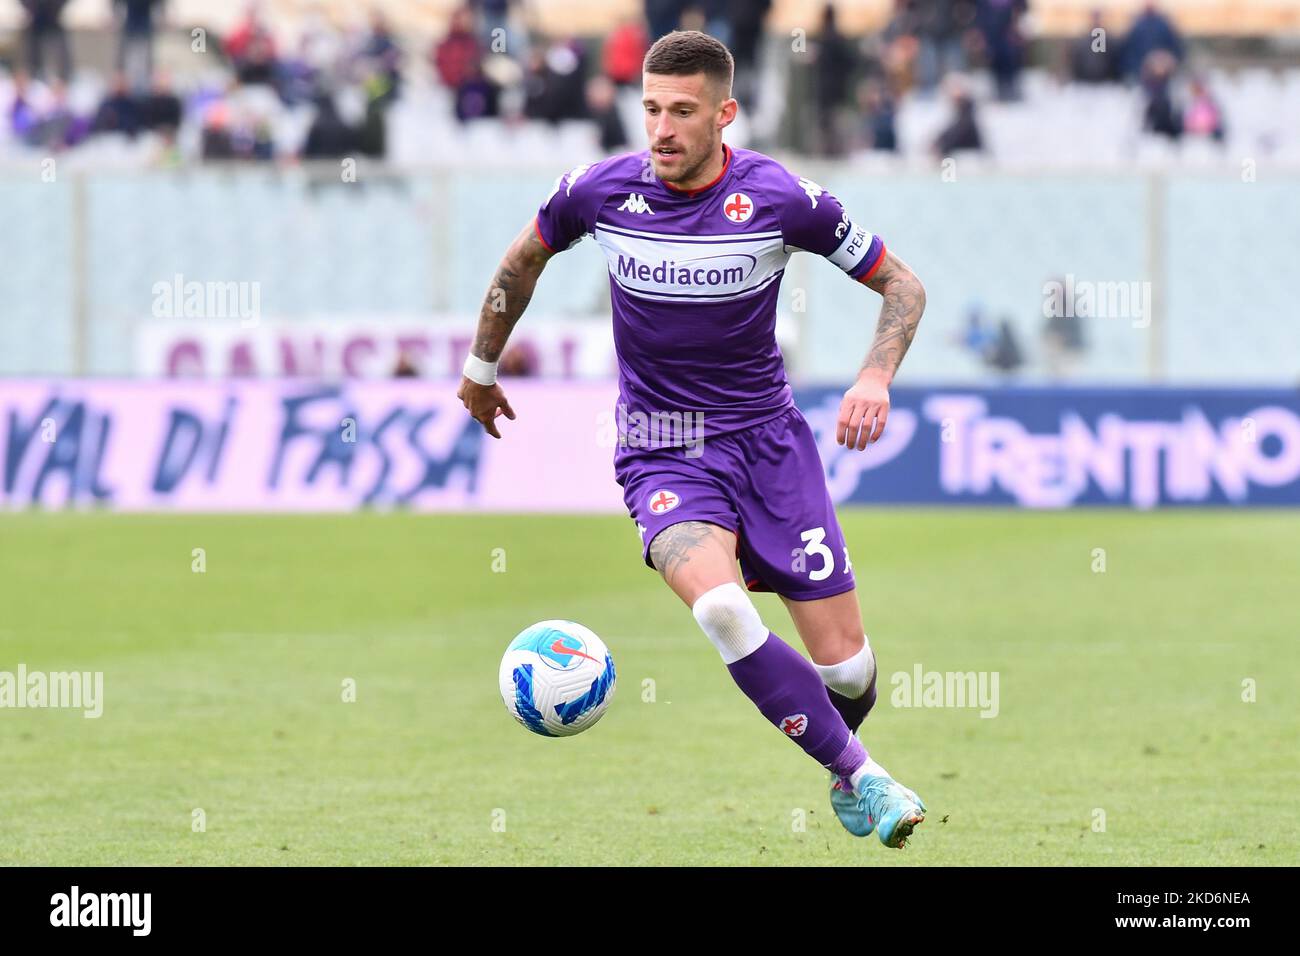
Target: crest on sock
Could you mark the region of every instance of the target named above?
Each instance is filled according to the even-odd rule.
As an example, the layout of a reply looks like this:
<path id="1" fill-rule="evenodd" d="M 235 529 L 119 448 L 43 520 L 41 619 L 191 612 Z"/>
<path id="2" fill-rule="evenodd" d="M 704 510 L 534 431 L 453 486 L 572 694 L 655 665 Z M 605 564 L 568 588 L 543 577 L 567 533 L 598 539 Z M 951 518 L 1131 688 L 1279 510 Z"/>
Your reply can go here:
<path id="1" fill-rule="evenodd" d="M 792 737 L 800 736 L 806 731 L 808 723 L 807 715 L 802 713 L 797 713 L 783 718 L 779 725 L 782 732 Z"/>

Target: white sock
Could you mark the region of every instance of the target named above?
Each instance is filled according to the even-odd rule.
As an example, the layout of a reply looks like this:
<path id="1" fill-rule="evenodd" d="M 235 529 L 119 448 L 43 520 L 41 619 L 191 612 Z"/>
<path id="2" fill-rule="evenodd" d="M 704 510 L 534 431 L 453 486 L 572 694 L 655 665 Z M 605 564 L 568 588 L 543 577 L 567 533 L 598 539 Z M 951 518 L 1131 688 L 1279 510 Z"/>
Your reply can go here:
<path id="1" fill-rule="evenodd" d="M 850 777 L 850 782 L 854 791 L 857 791 L 864 776 L 890 776 L 887 770 L 877 763 L 868 755 L 866 762 L 856 771 Z"/>
<path id="2" fill-rule="evenodd" d="M 717 586 L 701 595 L 692 606 L 692 612 L 701 628 L 728 665 L 747 657 L 767 641 L 769 633 L 748 595 L 734 581 Z"/>
<path id="3" fill-rule="evenodd" d="M 864 634 L 864 645 L 860 651 L 846 660 L 832 665 L 813 664 L 827 687 L 846 697 L 855 700 L 865 694 L 875 674 L 875 663 L 868 639 Z"/>

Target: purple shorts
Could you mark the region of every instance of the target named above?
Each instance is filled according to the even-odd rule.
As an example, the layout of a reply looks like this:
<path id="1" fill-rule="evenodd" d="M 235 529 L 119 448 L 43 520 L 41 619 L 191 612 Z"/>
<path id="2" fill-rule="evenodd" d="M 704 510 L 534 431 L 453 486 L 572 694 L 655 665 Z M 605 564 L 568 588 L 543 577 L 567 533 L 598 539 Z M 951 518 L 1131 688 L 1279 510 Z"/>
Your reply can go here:
<path id="1" fill-rule="evenodd" d="M 737 533 L 737 555 L 746 586 L 752 591 L 771 591 L 798 601 L 832 596 L 856 587 L 844 537 L 831 501 L 813 432 L 798 408 L 793 406 L 773 419 L 740 431 L 704 440 L 693 449 L 678 447 L 651 449 L 619 447 L 615 456 L 615 477 L 624 490 L 624 502 L 642 537 L 644 563 L 653 568 L 648 548 L 656 535 L 667 527 L 683 521 L 704 521 Z"/>

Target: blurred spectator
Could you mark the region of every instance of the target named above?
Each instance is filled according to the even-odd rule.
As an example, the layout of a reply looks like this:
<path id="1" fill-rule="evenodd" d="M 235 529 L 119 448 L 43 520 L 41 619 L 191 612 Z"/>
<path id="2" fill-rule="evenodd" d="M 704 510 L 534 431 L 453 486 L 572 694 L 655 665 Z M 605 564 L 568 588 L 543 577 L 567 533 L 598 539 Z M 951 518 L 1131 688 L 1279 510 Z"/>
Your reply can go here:
<path id="1" fill-rule="evenodd" d="M 587 82 L 587 103 L 590 116 L 596 122 L 599 132 L 601 150 L 608 154 L 616 153 L 628 145 L 627 136 L 617 107 L 615 86 L 607 77 L 597 76 Z"/>
<path id="2" fill-rule="evenodd" d="M 264 117 L 259 117 L 253 122 L 251 139 L 244 147 L 241 153 L 251 159 L 267 161 L 274 159 L 274 145 L 269 121 Z"/>
<path id="3" fill-rule="evenodd" d="M 505 42 L 510 33 L 509 18 L 510 0 L 473 0 L 474 11 L 477 15 L 480 39 L 485 48 L 493 52 L 508 52 L 513 50 L 514 44 Z"/>
<path id="4" fill-rule="evenodd" d="M 990 368 L 1009 376 L 1024 364 L 1024 357 L 1010 320 L 1005 318 L 1000 321 L 996 336 L 986 354 L 986 363 Z"/>
<path id="5" fill-rule="evenodd" d="M 141 123 L 144 129 L 157 131 L 166 135 L 173 134 L 180 127 L 182 119 L 182 104 L 172 87 L 170 73 L 160 70 L 155 73 L 150 91 L 142 98 Z"/>
<path id="6" fill-rule="evenodd" d="M 902 97 L 915 85 L 917 64 L 920 48 L 919 32 L 921 20 L 917 8 L 917 0 L 895 0 L 894 12 L 881 34 L 883 49 L 883 69 L 891 85 L 891 91 L 897 97 Z"/>
<path id="7" fill-rule="evenodd" d="M 708 32 L 707 28 L 708 24 L 705 11 L 701 5 L 701 0 L 694 0 L 687 4 L 683 11 L 678 29 L 684 31 L 691 31 Z"/>
<path id="8" fill-rule="evenodd" d="M 482 54 L 479 42 L 473 31 L 473 11 L 468 7 L 462 7 L 452 13 L 447 34 L 432 49 L 431 58 L 437 75 L 443 85 L 454 92 L 475 72 Z"/>
<path id="9" fill-rule="evenodd" d="M 215 161 L 229 160 L 236 158 L 234 140 L 230 128 L 230 106 L 224 102 L 216 102 L 206 112 L 201 140 L 201 155 L 204 160 Z"/>
<path id="10" fill-rule="evenodd" d="M 114 6 L 120 13 L 121 30 L 117 54 L 117 68 L 125 73 L 132 89 L 141 90 L 147 87 L 153 74 L 154 10 L 162 6 L 163 0 L 113 0 Z"/>
<path id="11" fill-rule="evenodd" d="M 393 370 L 392 375 L 395 378 L 412 378 L 420 376 L 420 372 L 418 367 L 415 363 L 408 349 L 403 349 L 400 353 Z"/>
<path id="12" fill-rule="evenodd" d="M 1224 137 L 1224 124 L 1222 110 L 1201 77 L 1197 76 L 1191 80 L 1188 106 L 1183 117 L 1183 132 L 1188 135 L 1208 138 L 1220 143 Z"/>
<path id="13" fill-rule="evenodd" d="M 455 116 L 462 123 L 472 119 L 492 118 L 499 116 L 498 88 L 483 73 L 480 64 L 476 61 L 472 66 L 470 75 L 462 81 L 455 91 Z"/>
<path id="14" fill-rule="evenodd" d="M 51 86 L 51 94 L 49 106 L 41 111 L 36 123 L 29 133 L 28 140 L 29 144 L 45 150 L 55 151 L 74 146 L 87 135 L 89 124 L 87 120 L 76 115 L 68 105 L 66 85 L 62 81 L 56 79 Z"/>
<path id="15" fill-rule="evenodd" d="M 366 71 L 383 79 L 384 92 L 380 95 L 388 102 L 400 97 L 402 51 L 392 33 L 386 18 L 380 10 L 376 9 L 371 14 L 370 31 L 364 40 L 359 51 L 359 57 L 365 66 Z"/>
<path id="16" fill-rule="evenodd" d="M 210 103 L 205 113 L 202 140 L 202 155 L 205 160 L 272 160 L 275 152 L 268 118 L 256 112 L 248 102 L 220 99 Z"/>
<path id="17" fill-rule="evenodd" d="M 1179 139 L 1183 130 L 1181 113 L 1173 98 L 1172 81 L 1178 64 L 1172 54 L 1164 50 L 1155 50 L 1146 57 L 1142 73 L 1142 86 L 1146 97 L 1143 125 L 1144 130 L 1173 139 Z"/>
<path id="18" fill-rule="evenodd" d="M 25 71 L 19 71 L 13 75 L 13 96 L 9 112 L 9 125 L 11 134 L 16 140 L 27 141 L 35 129 L 39 121 L 39 115 L 33 100 L 31 84 Z"/>
<path id="19" fill-rule="evenodd" d="M 525 115 L 530 118 L 558 122 L 564 120 L 586 118 L 584 53 L 575 40 L 556 40 L 544 51 L 537 47 L 531 51 L 525 77 Z"/>
<path id="20" fill-rule="evenodd" d="M 534 346 L 530 343 L 525 341 L 510 345 L 501 356 L 498 371 L 500 375 L 515 377 L 536 377 L 540 372 L 540 359 Z"/>
<path id="21" fill-rule="evenodd" d="M 968 308 L 965 327 L 959 334 L 953 337 L 955 343 L 979 359 L 983 364 L 996 340 L 996 332 L 984 325 L 983 308 L 979 303 L 972 303 Z"/>
<path id="22" fill-rule="evenodd" d="M 617 86 L 639 86 L 641 82 L 642 66 L 648 47 L 647 35 L 643 22 L 637 17 L 629 17 L 616 26 L 605 42 L 602 57 L 602 65 L 605 76 Z"/>
<path id="23" fill-rule="evenodd" d="M 387 152 L 387 110 L 389 103 L 387 85 L 380 76 L 372 76 L 366 83 L 367 100 L 362 124 L 357 133 L 357 148 L 364 155 L 381 159 Z"/>
<path id="24" fill-rule="evenodd" d="M 764 24 L 773 0 L 730 0 L 729 15 L 731 26 L 731 41 L 729 45 L 735 62 L 735 74 L 733 96 L 740 100 L 748 110 L 755 110 L 758 105 L 758 53 L 763 34 Z"/>
<path id="25" fill-rule="evenodd" d="M 139 103 L 130 91 L 125 74 L 119 71 L 114 74 L 108 92 L 98 107 L 91 125 L 91 134 L 108 133 L 121 133 L 133 139 L 141 128 L 142 112 Z"/>
<path id="26" fill-rule="evenodd" d="M 863 120 L 865 144 L 870 150 L 894 152 L 898 149 L 895 127 L 896 106 L 884 83 L 876 78 L 860 84 L 858 91 L 858 107 Z"/>
<path id="27" fill-rule="evenodd" d="M 687 4 L 686 0 L 645 0 L 645 17 L 648 26 L 650 43 L 679 28 L 682 15 L 686 8 Z"/>
<path id="28" fill-rule="evenodd" d="M 338 159 L 348 155 L 353 149 L 355 142 L 355 132 L 347 125 L 338 112 L 333 96 L 327 93 L 322 93 L 317 96 L 315 103 L 316 114 L 309 129 L 302 151 L 303 160 Z"/>
<path id="29" fill-rule="evenodd" d="M 540 47 L 535 46 L 529 49 L 523 82 L 524 96 L 524 115 L 530 119 L 548 119 L 556 109 L 552 102 L 555 97 L 552 87 L 551 76 L 546 68 L 544 52 Z"/>
<path id="30" fill-rule="evenodd" d="M 1112 38 L 1104 28 L 1102 10 L 1094 10 L 1091 15 L 1090 27 L 1087 33 L 1073 41 L 1070 48 L 1070 75 L 1073 80 L 1080 83 L 1095 84 L 1115 82 L 1120 79 L 1121 60 L 1118 37 Z"/>
<path id="31" fill-rule="evenodd" d="M 1027 10 L 1027 0 L 978 0 L 976 20 L 984 46 L 988 66 L 994 79 L 999 100 L 1008 101 L 1019 98 L 1019 76 L 1024 64 L 1023 54 L 1025 43 L 1020 27 L 1020 19 Z"/>
<path id="32" fill-rule="evenodd" d="M 319 89 L 333 82 L 339 66 L 344 59 L 345 45 L 343 39 L 325 19 L 320 10 L 310 9 L 303 15 L 296 48 L 293 54 L 276 58 L 276 87 L 282 100 L 288 105 L 313 102 Z"/>
<path id="33" fill-rule="evenodd" d="M 1183 41 L 1173 23 L 1159 10 L 1155 2 L 1147 2 L 1142 13 L 1135 19 L 1124 42 L 1123 58 L 1124 75 L 1129 78 L 1139 77 L 1148 56 L 1155 51 L 1163 51 L 1171 55 L 1175 62 L 1181 61 L 1184 53 Z"/>
<path id="34" fill-rule="evenodd" d="M 701 22 L 693 25 L 692 29 L 698 29 L 717 39 L 730 48 L 732 41 L 731 0 L 691 0 L 690 7 L 692 11 L 688 16 L 698 17 Z"/>
<path id="35" fill-rule="evenodd" d="M 914 5 L 915 14 L 914 27 L 918 43 L 917 58 L 917 78 L 921 88 L 927 91 L 933 90 L 942 78 L 950 72 L 959 72 L 966 68 L 964 36 L 974 23 L 976 14 L 975 0 L 918 0 Z"/>
<path id="36" fill-rule="evenodd" d="M 1080 303 L 1072 303 L 1069 309 L 1058 310 L 1063 314 L 1056 314 L 1056 309 L 1047 319 L 1042 330 L 1045 360 L 1049 377 L 1055 380 L 1059 380 L 1073 377 L 1087 349 L 1083 331 L 1083 320 L 1087 315 L 1079 310 L 1087 307 Z M 1066 287 L 1066 279 L 1060 278 L 1053 280 L 1059 289 Z"/>
<path id="37" fill-rule="evenodd" d="M 276 47 L 273 35 L 261 19 L 259 8 L 256 4 L 250 4 L 244 17 L 224 42 L 225 51 L 235 69 L 236 75 L 241 83 L 273 85 L 276 77 Z"/>
<path id="38" fill-rule="evenodd" d="M 949 123 L 940 133 L 934 142 L 932 149 L 938 157 L 946 157 L 957 151 L 983 149 L 983 142 L 975 113 L 975 102 L 964 82 L 954 75 L 948 79 L 949 95 L 953 108 L 953 116 Z"/>
<path id="39" fill-rule="evenodd" d="M 72 69 L 70 49 L 66 31 L 60 19 L 67 0 L 20 0 L 28 15 L 26 35 L 27 69 L 31 77 L 39 79 L 45 72 L 45 54 L 48 49 L 52 51 L 56 63 L 54 76 L 66 82 L 70 78 Z"/>
<path id="40" fill-rule="evenodd" d="M 315 60 L 315 50 L 316 36 L 308 31 L 300 36 L 297 49 L 294 54 L 280 58 L 277 62 L 276 79 L 276 87 L 284 103 L 290 106 L 301 103 L 308 103 L 313 100 L 321 80 L 321 71 Z"/>
<path id="41" fill-rule="evenodd" d="M 856 65 L 855 48 L 838 29 L 834 5 L 827 3 L 823 9 L 820 34 L 813 45 L 815 89 L 813 105 L 820 137 L 820 153 L 827 156 L 841 156 L 845 151 L 841 116 L 848 102 Z"/>

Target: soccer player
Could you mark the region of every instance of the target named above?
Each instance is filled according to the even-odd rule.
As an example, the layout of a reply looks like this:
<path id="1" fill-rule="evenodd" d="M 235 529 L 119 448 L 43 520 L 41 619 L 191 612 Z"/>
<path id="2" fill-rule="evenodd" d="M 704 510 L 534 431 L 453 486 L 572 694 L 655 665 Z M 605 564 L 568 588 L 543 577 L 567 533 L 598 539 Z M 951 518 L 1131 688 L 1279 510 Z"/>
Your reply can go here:
<path id="1" fill-rule="evenodd" d="M 739 108 L 730 93 L 734 60 L 724 44 L 698 31 L 678 31 L 662 37 L 648 50 L 643 67 L 643 106 L 649 149 L 578 167 L 564 175 L 508 250 L 490 287 L 457 396 L 492 437 L 501 438 L 496 420 L 516 417 L 496 377 L 496 363 L 548 260 L 590 234 L 608 257 L 620 388 L 619 422 L 639 423 L 621 433 L 614 471 L 643 542 L 643 558 L 689 608 L 740 688 L 766 718 L 831 773 L 831 803 L 842 824 L 858 837 L 873 833 L 888 847 L 901 847 L 927 811 L 922 801 L 869 756 L 856 732 L 876 700 L 876 659 L 864 632 L 848 551 L 829 494 L 811 428 L 793 402 L 774 332 L 780 278 L 792 251 L 815 252 L 884 298 L 876 334 L 856 381 L 842 399 L 836 441 L 860 452 L 879 439 L 888 419 L 890 383 L 917 329 L 926 297 L 917 277 L 827 191 L 758 152 L 729 148 L 721 138 Z M 767 628 L 741 583 L 751 591 L 773 590 L 784 600 L 812 663 Z M 703 424 L 690 438 L 644 434 L 640 422 Z"/>

